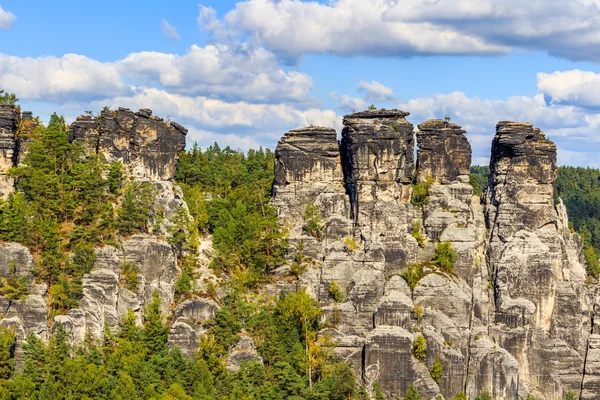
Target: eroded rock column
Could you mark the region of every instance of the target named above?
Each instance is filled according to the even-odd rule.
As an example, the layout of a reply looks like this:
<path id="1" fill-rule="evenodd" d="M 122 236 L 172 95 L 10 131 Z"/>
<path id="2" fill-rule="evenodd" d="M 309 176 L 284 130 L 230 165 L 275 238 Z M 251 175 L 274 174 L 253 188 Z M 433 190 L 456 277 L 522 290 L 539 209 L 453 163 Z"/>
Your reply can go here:
<path id="1" fill-rule="evenodd" d="M 559 399 L 569 388 L 579 394 L 589 331 L 589 316 L 590 308 L 584 282 L 586 275 L 582 259 L 581 244 L 577 236 L 569 231 L 563 204 L 554 205 L 552 184 L 556 176 L 556 147 L 541 131 L 530 124 L 504 121 L 498 124 L 492 147 L 490 185 L 486 194 L 486 220 L 490 235 L 487 255 L 493 280 L 495 307 L 493 315 L 495 324 L 490 328 L 490 332 L 500 346 L 508 350 L 519 361 L 520 388 L 547 399 Z"/>

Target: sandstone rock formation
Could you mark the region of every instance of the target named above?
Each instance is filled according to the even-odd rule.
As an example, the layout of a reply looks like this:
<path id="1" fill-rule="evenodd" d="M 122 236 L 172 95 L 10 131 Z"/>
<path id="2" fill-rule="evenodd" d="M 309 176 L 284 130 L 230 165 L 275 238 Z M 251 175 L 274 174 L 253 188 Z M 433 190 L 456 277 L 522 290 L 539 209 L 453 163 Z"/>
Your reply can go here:
<path id="1" fill-rule="evenodd" d="M 0 105 L 0 198 L 5 197 L 13 190 L 13 181 L 6 176 L 7 171 L 16 164 L 18 154 L 18 150 L 16 138 L 17 128 L 17 114 L 15 108 L 9 105 Z"/>
<path id="2" fill-rule="evenodd" d="M 570 389 L 584 398 L 598 397 L 597 342 L 595 336 L 590 337 L 592 311 L 595 289 L 586 287 L 581 245 L 577 236 L 569 231 L 564 205 L 554 205 L 552 187 L 556 166 L 556 146 L 529 124 L 500 122 L 492 148 L 490 185 L 483 202 L 474 195 L 468 179 L 472 152 L 463 128 L 444 120 L 429 120 L 418 126 L 416 174 L 413 159 L 413 126 L 406 119 L 409 113 L 395 110 L 356 113 L 345 117 L 341 143 L 327 128 L 307 128 L 288 132 L 278 144 L 273 200 L 283 224 L 289 227 L 291 247 L 289 256 L 307 268 L 299 280 L 323 306 L 327 333 L 337 341 L 336 352 L 349 361 L 368 388 L 378 380 L 391 397 L 403 396 L 409 384 L 415 384 L 425 399 L 440 394 L 449 399 L 462 390 L 470 399 L 487 390 L 495 399 L 525 398 L 529 392 L 538 398 L 559 399 Z M 455 253 L 454 267 L 450 272 L 437 266 L 434 256 L 439 242 L 448 242 Z M 304 216 L 307 204 L 319 207 L 324 227 L 318 238 L 307 230 Z M 428 182 L 428 200 L 417 206 L 411 205 L 411 187 L 418 182 Z M 413 290 L 399 277 L 416 264 L 423 271 Z M 425 338 L 427 351 L 425 359 L 414 358 L 413 345 L 420 334 Z M 432 379 L 430 372 L 435 362 L 441 362 L 444 370 L 439 383 Z M 340 289 L 342 301 L 336 303 L 329 289 L 334 281 Z"/>
<path id="3" fill-rule="evenodd" d="M 179 154 L 184 148 L 186 129 L 175 123 L 166 123 L 146 109 L 135 112 L 121 108 L 116 111 L 103 110 L 100 117 L 81 116 L 69 127 L 69 141 L 81 143 L 87 155 L 99 154 L 108 162 L 115 160 L 122 161 L 129 178 L 148 181 L 156 188 L 155 210 L 161 210 L 162 218 L 160 224 L 154 221 L 152 234 L 136 235 L 121 241 L 118 246 L 105 246 L 96 249 L 93 270 L 83 277 L 83 295 L 77 308 L 50 319 L 48 313 L 48 286 L 35 283 L 33 277 L 34 259 L 26 247 L 15 243 L 0 244 L 0 277 L 8 277 L 11 273 L 28 277 L 30 292 L 25 301 L 10 302 L 0 296 L 0 307 L 3 311 L 2 325 L 12 327 L 18 335 L 17 360 L 20 356 L 20 342 L 31 332 L 46 340 L 59 324 L 64 326 L 69 334 L 70 342 L 75 345 L 82 343 L 88 332 L 98 338 L 102 337 L 105 325 L 114 331 L 125 314 L 131 309 L 135 313 L 138 323 L 142 323 L 142 312 L 156 290 L 160 296 L 162 313 L 170 316 L 175 294 L 174 286 L 180 272 L 174 251 L 165 238 L 170 222 L 179 208 L 187 209 L 181 189 L 172 183 Z M 23 113 L 20 117 L 13 106 L 0 106 L 0 188 L 3 195 L 13 191 L 12 182 L 5 175 L 8 169 L 23 160 L 35 123 L 30 113 Z M 174 311 L 171 343 L 180 345 L 186 354 L 193 356 L 204 321 L 212 317 L 218 308 L 215 302 L 198 299 L 191 299 L 178 306 Z M 139 285 L 135 290 L 127 289 L 123 283 L 122 268 L 125 262 L 137 268 Z"/>
<path id="4" fill-rule="evenodd" d="M 69 129 L 69 140 L 82 143 L 88 154 L 101 154 L 107 162 L 119 161 L 124 164 L 129 175 L 136 178 L 145 178 L 153 180 L 168 180 L 174 176 L 178 155 L 185 147 L 185 136 L 188 132 L 186 128 L 174 122 L 167 123 L 161 118 L 152 115 L 152 111 L 148 109 L 141 109 L 136 113 L 123 107 L 115 111 L 104 109 L 99 117 L 79 116 Z"/>

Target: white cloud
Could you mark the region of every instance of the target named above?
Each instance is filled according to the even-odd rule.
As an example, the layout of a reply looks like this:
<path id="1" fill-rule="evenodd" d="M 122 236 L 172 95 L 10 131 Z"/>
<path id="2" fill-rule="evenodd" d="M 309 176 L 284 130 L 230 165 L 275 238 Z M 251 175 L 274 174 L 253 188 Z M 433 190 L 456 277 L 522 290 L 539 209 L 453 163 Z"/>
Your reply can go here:
<path id="1" fill-rule="evenodd" d="M 163 33 L 166 37 L 170 39 L 179 40 L 180 36 L 177 31 L 176 28 L 171 25 L 165 20 L 163 19 L 161 23 L 161 29 Z"/>
<path id="2" fill-rule="evenodd" d="M 387 14 L 397 2 L 392 0 L 337 0 L 324 4 L 313 1 L 307 2 L 296 0 L 248 0 L 237 3 L 235 8 L 225 15 L 224 22 L 228 30 L 249 35 L 275 52 L 293 57 L 298 57 L 305 53 L 331 53 L 348 56 L 360 54 L 374 56 L 402 56 L 416 54 L 496 54 L 510 51 L 507 46 L 487 43 L 478 36 L 463 33 L 453 27 L 446 27 L 425 21 L 396 21 L 388 18 Z M 223 31 L 223 25 L 215 22 L 214 18 L 199 18 L 199 22 L 210 22 L 209 29 Z"/>
<path id="3" fill-rule="evenodd" d="M 600 107 L 600 75 L 593 72 L 577 70 L 569 71 L 557 71 L 551 74 L 541 73 L 537 73 L 537 85 L 538 89 L 554 102 L 559 103 L 573 104 L 584 107 Z"/>
<path id="4" fill-rule="evenodd" d="M 300 102 L 309 100 L 309 93 L 312 87 L 312 79 L 308 75 L 295 71 L 286 72 L 281 67 L 274 54 L 262 48 L 250 48 L 246 46 L 210 45 L 203 47 L 192 45 L 185 55 L 151 52 L 132 53 L 118 63 L 123 74 L 146 85 L 159 85 L 173 91 L 184 94 L 208 94 L 252 101 L 272 102 L 281 101 L 295 101 Z"/>
<path id="5" fill-rule="evenodd" d="M 365 99 L 373 101 L 381 101 L 381 102 L 394 100 L 395 96 L 392 89 L 376 81 L 368 82 L 361 80 L 358 84 L 358 91 L 365 94 Z"/>
<path id="6" fill-rule="evenodd" d="M 521 96 L 511 97 L 505 100 L 483 100 L 476 97 L 469 97 L 460 91 L 447 94 L 439 94 L 434 96 L 412 99 L 397 107 L 412 113 L 408 118 L 416 124 L 431 118 L 443 118 L 447 116 L 451 117 L 452 122 L 462 125 L 465 130 L 473 148 L 473 159 L 480 163 L 489 158 L 491 142 L 494 136 L 496 122 L 503 120 L 510 120 L 524 122 L 529 122 L 542 129 L 550 139 L 555 141 L 563 150 L 561 161 L 566 160 L 582 166 L 585 159 L 568 159 L 564 157 L 566 151 L 594 152 L 600 145 L 599 137 L 600 131 L 600 115 L 587 112 L 580 108 L 572 106 L 546 103 L 543 94 L 539 94 L 533 97 Z"/>
<path id="7" fill-rule="evenodd" d="M 187 96 L 170 93 L 162 89 L 142 87 L 135 89 L 135 93 L 131 96 L 118 96 L 108 100 L 103 100 L 92 103 L 96 110 L 108 103 L 111 107 L 123 106 L 133 109 L 150 108 L 158 115 L 168 116 L 182 123 L 186 122 L 196 126 L 202 126 L 214 131 L 235 127 L 240 132 L 270 132 L 277 133 L 280 137 L 286 130 L 310 125 L 339 126 L 342 119 L 333 111 L 316 109 L 300 110 L 290 105 L 282 104 L 258 104 L 241 101 L 235 102 L 228 102 L 203 96 Z"/>
<path id="8" fill-rule="evenodd" d="M 67 54 L 61 57 L 24 58 L 0 54 L 0 87 L 8 91 L 17 93 L 20 98 L 28 100 L 74 100 L 110 97 L 130 93 L 130 86 L 152 86 L 164 88 L 174 93 L 267 103 L 292 102 L 307 106 L 316 102 L 309 94 L 313 83 L 309 75 L 295 71 L 284 71 L 273 53 L 261 48 L 251 48 L 241 45 L 234 47 L 222 45 L 208 45 L 204 47 L 194 45 L 183 55 L 155 52 L 143 52 L 133 53 L 121 60 L 113 62 L 101 62 L 76 54 Z"/>
<path id="9" fill-rule="evenodd" d="M 66 54 L 60 58 L 52 56 L 35 58 L 23 58 L 5 55 L 0 52 L 0 86 L 7 91 L 16 93 L 19 98 L 50 101 L 63 99 L 94 98 L 112 96 L 129 92 L 129 88 L 121 78 L 117 66 L 113 63 L 102 63 L 77 54 Z"/>
<path id="10" fill-rule="evenodd" d="M 409 56 L 419 54 L 498 54 L 508 52 L 515 48 L 546 51 L 551 54 L 575 60 L 600 61 L 600 3 L 596 0 L 456 0 L 331 0 L 326 2 L 291 0 L 245 0 L 237 3 L 234 9 L 228 12 L 222 20 L 217 20 L 214 10 L 201 6 L 199 21 L 208 30 L 221 37 L 236 33 L 250 36 L 276 53 L 295 58 L 307 53 L 331 53 L 346 56 L 360 55 L 377 56 Z"/>
<path id="11" fill-rule="evenodd" d="M 347 95 L 340 95 L 335 92 L 329 93 L 329 97 L 338 102 L 338 108 L 345 112 L 353 112 L 365 110 L 368 106 L 368 102 L 361 98 L 351 97 Z"/>
<path id="12" fill-rule="evenodd" d="M 16 16 L 12 13 L 8 11 L 4 10 L 0 5 L 0 29 L 8 29 L 12 28 L 13 25 L 16 20 Z"/>

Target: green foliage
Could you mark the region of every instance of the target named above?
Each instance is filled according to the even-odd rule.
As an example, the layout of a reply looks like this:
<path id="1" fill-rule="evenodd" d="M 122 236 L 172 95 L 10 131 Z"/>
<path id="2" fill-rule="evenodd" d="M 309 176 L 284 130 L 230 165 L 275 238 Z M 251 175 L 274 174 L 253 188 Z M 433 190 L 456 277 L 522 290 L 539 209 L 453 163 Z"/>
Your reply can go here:
<path id="1" fill-rule="evenodd" d="M 185 268 L 182 272 L 180 278 L 176 281 L 175 288 L 175 297 L 178 299 L 182 297 L 186 296 L 192 291 L 193 283 L 193 277 L 191 272 L 189 268 Z"/>
<path id="2" fill-rule="evenodd" d="M 14 93 L 10 93 L 3 91 L 5 90 L 0 89 L 0 104 L 3 105 L 9 105 L 16 106 L 19 100 Z"/>
<path id="3" fill-rule="evenodd" d="M 432 177 L 426 177 L 425 181 L 414 184 L 413 183 L 412 204 L 416 206 L 423 206 L 429 204 L 430 199 L 429 194 L 429 190 L 434 181 Z"/>
<path id="4" fill-rule="evenodd" d="M 368 108 L 368 110 L 373 111 L 373 110 L 377 110 L 377 107 L 373 104 L 371 104 Z"/>
<path id="5" fill-rule="evenodd" d="M 343 296 L 340 288 L 338 283 L 334 280 L 333 279 L 330 283 L 330 284 L 328 289 L 329 293 L 334 300 L 334 301 L 338 303 L 342 302 L 343 298 Z"/>
<path id="6" fill-rule="evenodd" d="M 139 278 L 138 276 L 139 272 L 139 268 L 135 264 L 128 262 L 124 262 L 121 267 L 121 277 L 124 287 L 132 291 L 137 293 L 139 289 Z"/>
<path id="7" fill-rule="evenodd" d="M 118 216 L 115 225 L 121 235 L 129 235 L 142 232 L 147 232 L 149 222 L 153 214 L 153 207 L 156 197 L 156 191 L 153 185 L 148 182 L 140 182 L 136 181 L 129 184 L 125 190 L 121 207 L 118 211 Z"/>
<path id="8" fill-rule="evenodd" d="M 418 220 L 413 223 L 412 235 L 417 241 L 418 245 L 423 248 L 424 246 L 425 248 L 425 242 L 426 238 L 425 237 L 421 232 L 421 224 Z"/>
<path id="9" fill-rule="evenodd" d="M 422 400 L 422 398 L 419 393 L 415 386 L 411 384 L 407 389 L 406 394 L 405 392 L 404 400 Z"/>
<path id="10" fill-rule="evenodd" d="M 375 400 L 386 400 L 386 397 L 384 392 L 379 381 L 376 381 L 373 385 L 373 396 Z"/>
<path id="11" fill-rule="evenodd" d="M 464 392 L 459 392 L 454 396 L 452 400 L 467 400 L 467 398 Z"/>
<path id="12" fill-rule="evenodd" d="M 422 318 L 423 309 L 422 307 L 418 305 L 414 305 L 412 310 L 412 314 L 418 324 L 421 322 Z"/>
<path id="13" fill-rule="evenodd" d="M 346 237 L 344 241 L 344 244 L 347 250 L 351 252 L 352 252 L 358 249 L 358 246 L 355 240 L 349 237 Z"/>
<path id="14" fill-rule="evenodd" d="M 527 396 L 526 400 L 535 400 L 535 398 L 532 394 L 528 393 Z"/>
<path id="15" fill-rule="evenodd" d="M 14 351 L 16 335 L 14 331 L 4 326 L 0 328 L 0 380 L 9 379 L 13 371 L 14 363 Z"/>
<path id="16" fill-rule="evenodd" d="M 484 391 L 484 392 L 480 394 L 480 395 L 475 398 L 475 400 L 492 400 L 492 398 L 489 392 L 488 391 Z"/>
<path id="17" fill-rule="evenodd" d="M 409 264 L 406 271 L 401 274 L 401 276 L 407 283 L 411 290 L 411 292 L 415 288 L 419 281 L 423 276 L 423 269 L 422 265 L 418 264 Z"/>
<path id="18" fill-rule="evenodd" d="M 122 163 L 118 161 L 112 161 L 109 166 L 107 181 L 108 188 L 111 193 L 115 195 L 119 194 L 120 189 L 122 185 L 124 176 L 124 169 Z"/>
<path id="19" fill-rule="evenodd" d="M 480 197 L 488 186 L 489 167 L 472 166 L 471 169 L 470 179 L 470 183 L 473 188 L 473 195 Z"/>
<path id="20" fill-rule="evenodd" d="M 598 277 L 600 273 L 600 266 L 597 255 L 596 255 L 594 247 L 590 245 L 587 245 L 584 250 L 584 255 L 586 262 L 586 268 L 588 275 L 595 276 L 593 277 Z"/>
<path id="21" fill-rule="evenodd" d="M 176 178 L 182 189 L 191 214 L 194 219 L 195 230 L 212 232 L 215 252 L 211 266 L 220 272 L 238 276 L 245 286 L 252 287 L 269 280 L 269 273 L 284 261 L 283 256 L 287 247 L 284 233 L 280 227 L 275 208 L 269 204 L 274 173 L 274 154 L 269 150 L 251 150 L 246 154 L 228 148 L 222 149 L 216 144 L 203 151 L 196 145 L 181 155 L 177 168 Z"/>
<path id="22" fill-rule="evenodd" d="M 108 180 L 103 178 L 108 167 L 98 155 L 85 156 L 81 144 L 69 143 L 64 119 L 53 113 L 47 127 L 40 124 L 35 128 L 35 134 L 31 135 L 27 153 L 21 165 L 10 170 L 8 174 L 15 179 L 17 191 L 4 202 L 0 202 L 0 240 L 22 242 L 36 257 L 35 278 L 49 286 L 49 311 L 52 316 L 77 306 L 82 294 L 82 276 L 90 271 L 93 261 L 93 247 L 112 240 L 114 236 L 112 203 L 117 201 L 115 194 L 111 193 Z M 3 282 L 3 292 L 13 299 L 22 299 L 26 294 L 25 279 L 14 276 Z"/>
<path id="23" fill-rule="evenodd" d="M 323 228 L 322 218 L 319 207 L 312 204 L 308 204 L 305 209 L 305 213 L 303 217 L 305 223 L 304 227 L 307 233 L 313 236 L 319 240 L 321 240 Z"/>
<path id="24" fill-rule="evenodd" d="M 452 272 L 454 268 L 455 264 L 455 251 L 453 250 L 450 241 L 438 243 L 435 252 L 433 260 L 437 265 L 441 269 L 446 272 Z"/>
<path id="25" fill-rule="evenodd" d="M 184 252 L 187 252 L 190 248 L 190 244 L 188 228 L 190 228 L 190 221 L 187 210 L 183 207 L 178 207 L 172 220 L 173 225 L 168 228 L 168 233 L 169 235 L 167 240 L 170 245 L 174 247 L 179 261 L 182 261 Z"/>
<path id="26" fill-rule="evenodd" d="M 443 365 L 440 360 L 438 356 L 436 354 L 436 357 L 432 366 L 431 372 L 430 373 L 433 380 L 438 384 L 440 384 L 443 373 Z"/>
<path id="27" fill-rule="evenodd" d="M 573 390 L 569 390 L 566 394 L 565 396 L 565 400 L 577 400 L 578 397 L 577 396 Z"/>
<path id="28" fill-rule="evenodd" d="M 154 291 L 152 295 L 152 299 L 149 305 L 146 307 L 144 315 L 144 323 L 141 335 L 142 341 L 147 350 L 153 353 L 157 353 L 165 349 L 167 343 L 169 330 L 167 326 L 163 323 L 162 316 L 160 311 L 161 301 L 160 297 L 157 291 Z"/>
<path id="29" fill-rule="evenodd" d="M 412 352 L 413 356 L 419 360 L 423 361 L 425 359 L 427 350 L 426 340 L 422 334 L 419 334 L 413 343 Z"/>
<path id="30" fill-rule="evenodd" d="M 27 278 L 26 276 L 17 276 L 17 270 L 16 263 L 13 259 L 9 266 L 9 277 L 0 279 L 0 295 L 9 300 L 9 303 L 15 301 L 24 301 L 29 294 L 29 290 Z"/>

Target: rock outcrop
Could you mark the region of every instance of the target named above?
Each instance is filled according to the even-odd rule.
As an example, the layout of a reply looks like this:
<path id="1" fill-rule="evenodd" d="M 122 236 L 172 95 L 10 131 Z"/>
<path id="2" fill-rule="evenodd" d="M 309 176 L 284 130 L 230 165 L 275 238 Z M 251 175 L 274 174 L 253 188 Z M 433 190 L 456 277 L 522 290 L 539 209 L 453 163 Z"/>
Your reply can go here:
<path id="1" fill-rule="evenodd" d="M 18 150 L 16 137 L 18 124 L 17 119 L 17 113 L 14 107 L 9 105 L 0 105 L 0 198 L 5 197 L 12 192 L 14 183 L 12 179 L 7 177 L 8 170 L 16 164 L 18 154 Z"/>
<path id="2" fill-rule="evenodd" d="M 133 310 L 138 323 L 142 322 L 142 312 L 156 290 L 160 295 L 162 313 L 170 316 L 175 294 L 175 283 L 181 271 L 176 262 L 176 254 L 166 239 L 167 230 L 179 208 L 187 209 L 181 189 L 173 184 L 176 165 L 180 152 L 184 149 L 186 129 L 175 123 L 166 123 L 146 109 L 135 112 L 121 108 L 116 111 L 103 110 L 100 117 L 81 116 L 70 126 L 68 133 L 70 142 L 80 142 L 86 155 L 101 155 L 107 163 L 117 159 L 123 163 L 128 178 L 150 182 L 156 190 L 155 210 L 160 210 L 161 221 L 153 221 L 151 233 L 124 238 L 116 246 L 106 246 L 95 249 L 95 259 L 92 271 L 83 277 L 83 292 L 77 308 L 69 310 L 65 315 L 49 317 L 48 302 L 48 286 L 35 283 L 33 272 L 36 264 L 29 250 L 18 243 L 0 243 L 0 278 L 7 278 L 12 274 L 28 277 L 30 293 L 24 301 L 13 301 L 0 297 L 0 308 L 5 312 L 1 324 L 13 328 L 18 338 L 16 353 L 19 361 L 21 341 L 31 332 L 46 340 L 59 324 L 67 330 L 71 344 L 77 345 L 83 342 L 88 332 L 100 339 L 106 326 L 114 332 L 128 310 Z M 7 170 L 23 161 L 35 127 L 31 113 L 18 114 L 13 106 L 0 106 L 0 192 L 5 195 L 13 191 L 12 181 L 6 178 Z M 218 308 L 215 302 L 200 299 L 191 299 L 174 309 L 172 343 L 180 345 L 185 353 L 192 357 L 197 345 L 198 335 L 203 332 L 203 322 L 212 317 Z M 137 288 L 125 285 L 122 269 L 127 262 L 137 271 Z M 190 329 L 181 330 L 183 324 Z"/>
<path id="3" fill-rule="evenodd" d="M 442 120 L 430 120 L 419 125 L 416 137 L 418 148 L 415 172 L 413 130 L 405 112 L 393 110 L 364 112 L 345 116 L 341 142 L 337 142 L 333 131 L 323 128 L 307 128 L 288 132 L 278 144 L 273 202 L 290 233 L 290 262 L 300 260 L 306 269 L 299 280 L 323 306 L 327 333 L 337 341 L 336 352 L 354 366 L 358 378 L 369 387 L 378 380 L 390 397 L 402 397 L 410 384 L 415 384 L 424 398 L 432 398 L 439 394 L 448 399 L 463 391 L 470 399 L 487 390 L 494 399 L 524 398 L 530 393 L 540 398 L 559 399 L 569 390 L 586 398 L 596 398 L 600 373 L 596 372 L 598 340 L 591 334 L 594 290 L 585 286 L 585 270 L 580 239 L 569 231 L 564 205 L 554 205 L 552 186 L 556 171 L 556 146 L 529 124 L 499 122 L 492 148 L 490 184 L 483 202 L 475 195 L 469 182 L 471 147 L 461 126 Z M 305 211 L 308 204 L 318 207 L 324 225 L 318 235 L 306 229 Z M 452 269 L 443 269 L 434 256 L 441 242 L 449 244 L 455 255 Z M 427 186 L 427 197 L 412 205 L 412 187 L 419 182 Z M 426 339 L 426 358 L 414 358 L 413 345 L 421 334 Z M 429 373 L 436 362 L 444 366 L 439 383 Z M 329 289 L 334 281 L 342 295 L 342 302 L 336 302 Z M 408 271 L 421 271 L 410 288 L 405 281 Z"/>
<path id="4" fill-rule="evenodd" d="M 559 399 L 561 394 L 570 389 L 579 392 L 583 377 L 583 367 L 588 345 L 591 306 L 587 295 L 585 264 L 582 258 L 581 243 L 577 235 L 570 232 L 563 204 L 554 205 L 552 184 L 556 176 L 556 146 L 538 129 L 526 124 L 502 121 L 498 123 L 496 136 L 492 144 L 491 171 L 490 185 L 486 194 L 487 223 L 490 235 L 487 255 L 494 289 L 494 323 L 489 332 L 497 342 L 517 358 L 521 382 L 531 391 L 548 399 Z"/>
<path id="5" fill-rule="evenodd" d="M 176 165 L 179 154 L 185 147 L 185 136 L 189 130 L 174 122 L 166 122 L 161 118 L 152 115 L 152 111 L 148 109 L 141 109 L 137 113 L 123 107 L 115 111 L 104 109 L 99 117 L 81 116 L 69 127 L 69 137 L 71 141 L 80 142 L 88 154 L 99 154 L 103 156 L 106 162 L 119 161 L 123 163 L 129 176 L 154 180 L 167 180 L 174 177 Z"/>

